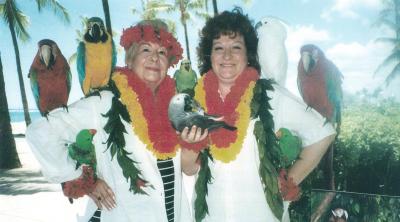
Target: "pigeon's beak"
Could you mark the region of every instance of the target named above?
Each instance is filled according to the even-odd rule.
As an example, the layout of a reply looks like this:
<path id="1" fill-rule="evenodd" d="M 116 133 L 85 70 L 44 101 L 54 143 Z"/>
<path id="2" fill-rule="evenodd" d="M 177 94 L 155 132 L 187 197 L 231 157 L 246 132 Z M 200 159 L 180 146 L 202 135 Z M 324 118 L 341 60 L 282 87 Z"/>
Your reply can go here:
<path id="1" fill-rule="evenodd" d="M 94 129 L 90 129 L 89 131 L 91 135 L 94 135 L 98 132 Z"/>

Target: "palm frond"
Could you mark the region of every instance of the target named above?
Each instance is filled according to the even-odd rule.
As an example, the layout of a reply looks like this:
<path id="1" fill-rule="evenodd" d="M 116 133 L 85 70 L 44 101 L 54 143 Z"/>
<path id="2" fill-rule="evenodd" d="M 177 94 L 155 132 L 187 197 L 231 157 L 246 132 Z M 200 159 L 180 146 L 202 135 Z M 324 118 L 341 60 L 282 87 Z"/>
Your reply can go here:
<path id="1" fill-rule="evenodd" d="M 194 0 L 196 1 L 188 2 L 187 5 L 186 9 L 187 8 L 189 10 L 197 9 L 201 9 L 204 8 L 204 0 Z"/>
<path id="2" fill-rule="evenodd" d="M 376 39 L 375 38 L 375 42 L 387 43 L 392 45 L 394 46 L 398 44 L 399 40 L 399 39 L 391 37 L 380 37 Z"/>
<path id="3" fill-rule="evenodd" d="M 204 20 L 206 20 L 212 17 L 212 15 L 211 15 L 207 12 L 199 12 L 195 11 L 197 12 L 195 13 L 197 17 L 199 17 L 203 19 Z"/>
<path id="4" fill-rule="evenodd" d="M 69 15 L 66 9 L 56 0 L 36 0 L 37 6 L 38 6 L 38 10 L 40 13 L 42 9 L 45 8 L 51 8 L 54 14 L 60 18 L 63 21 L 68 24 L 70 23 L 70 20 Z"/>
<path id="5" fill-rule="evenodd" d="M 30 37 L 27 31 L 26 32 L 26 28 L 29 24 L 29 20 L 28 17 L 23 14 L 19 9 L 15 3 L 14 1 L 6 1 L 3 6 L 2 13 L 3 18 L 6 24 L 7 24 L 13 28 L 17 37 L 22 41 L 27 41 Z"/>
<path id="6" fill-rule="evenodd" d="M 386 78 L 385 81 L 387 87 L 391 81 L 397 76 L 399 76 L 400 72 L 400 63 L 398 63 L 393 69 L 390 73 Z"/>
<path id="7" fill-rule="evenodd" d="M 171 33 L 173 33 L 174 36 L 176 36 L 176 25 L 175 21 L 171 20 L 167 19 L 169 20 L 165 20 L 165 21 L 167 24 L 168 28 Z"/>
<path id="8" fill-rule="evenodd" d="M 397 62 L 398 64 L 400 57 L 400 51 L 395 48 L 394 50 L 393 48 L 392 54 L 391 54 L 387 57 L 385 59 L 377 68 L 375 71 L 374 76 L 378 73 L 385 67 L 390 64 L 396 63 Z"/>

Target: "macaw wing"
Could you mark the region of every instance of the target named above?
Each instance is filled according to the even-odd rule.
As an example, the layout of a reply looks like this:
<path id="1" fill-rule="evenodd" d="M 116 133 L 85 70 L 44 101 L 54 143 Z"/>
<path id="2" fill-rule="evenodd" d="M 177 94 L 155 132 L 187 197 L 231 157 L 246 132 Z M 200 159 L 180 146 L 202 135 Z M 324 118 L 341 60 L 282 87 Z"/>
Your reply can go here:
<path id="1" fill-rule="evenodd" d="M 342 80 L 343 76 L 342 74 L 336 66 L 332 63 L 330 63 L 329 66 L 330 67 L 325 74 L 326 82 L 327 94 L 329 102 L 331 103 L 334 109 L 334 115 L 335 121 L 338 121 L 338 117 L 340 116 L 342 100 Z"/>
<path id="2" fill-rule="evenodd" d="M 71 90 L 72 80 L 72 76 L 70 68 L 68 66 L 67 73 L 67 94 L 69 95 Z"/>
<path id="3" fill-rule="evenodd" d="M 116 65 L 117 59 L 117 53 L 115 44 L 113 40 L 111 41 L 112 45 L 112 58 L 111 71 L 112 73 Z"/>
<path id="4" fill-rule="evenodd" d="M 83 89 L 83 82 L 85 78 L 85 66 L 86 62 L 85 59 L 85 46 L 84 42 L 80 42 L 78 47 L 77 50 L 77 68 L 79 80 L 81 86 Z"/>
<path id="5" fill-rule="evenodd" d="M 28 76 L 30 80 L 31 89 L 34 97 L 35 99 L 36 104 L 39 110 L 40 110 L 39 101 L 40 97 L 39 90 L 39 86 L 37 77 L 37 73 L 36 70 L 31 68 L 29 72 Z"/>

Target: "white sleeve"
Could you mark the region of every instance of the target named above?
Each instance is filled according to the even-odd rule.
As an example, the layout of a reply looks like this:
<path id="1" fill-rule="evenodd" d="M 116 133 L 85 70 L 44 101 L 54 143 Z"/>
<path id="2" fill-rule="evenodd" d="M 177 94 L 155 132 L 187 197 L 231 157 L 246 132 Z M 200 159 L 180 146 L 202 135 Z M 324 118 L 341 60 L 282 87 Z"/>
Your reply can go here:
<path id="1" fill-rule="evenodd" d="M 112 95 L 110 92 L 102 92 L 100 96 L 94 96 L 80 100 L 68 106 L 68 111 L 61 108 L 55 109 L 49 113 L 48 118 L 40 118 L 28 126 L 26 133 L 26 139 L 31 148 L 33 153 L 40 164 L 43 175 L 51 182 L 58 183 L 68 181 L 76 178 L 81 175 L 81 169 L 75 169 L 76 162 L 68 156 L 67 145 L 71 143 L 75 142 L 75 138 L 78 132 L 83 129 L 94 129 L 99 130 L 101 114 L 106 112 L 109 108 Z"/>
<path id="2" fill-rule="evenodd" d="M 275 125 L 275 132 L 280 128 L 286 128 L 294 132 L 302 139 L 303 147 L 313 144 L 330 135 L 335 134 L 335 131 L 331 123 L 325 123 L 325 118 L 321 116 L 318 112 L 311 108 L 307 108 L 307 105 L 302 101 L 291 93 L 286 89 L 274 83 L 274 91 L 267 91 L 267 95 L 272 98 L 270 102 Z"/>

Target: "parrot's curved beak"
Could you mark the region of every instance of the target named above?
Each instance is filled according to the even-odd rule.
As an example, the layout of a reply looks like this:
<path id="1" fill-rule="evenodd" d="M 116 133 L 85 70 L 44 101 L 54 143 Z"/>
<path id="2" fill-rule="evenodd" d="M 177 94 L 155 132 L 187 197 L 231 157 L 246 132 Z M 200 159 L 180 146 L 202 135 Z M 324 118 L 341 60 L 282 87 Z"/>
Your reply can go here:
<path id="1" fill-rule="evenodd" d="M 262 22 L 260 21 L 258 22 L 257 22 L 255 26 L 255 30 L 256 30 L 262 26 Z"/>
<path id="2" fill-rule="evenodd" d="M 100 36 L 103 34 L 101 29 L 99 25 L 96 23 L 94 23 L 91 27 L 90 32 L 89 30 L 89 34 L 94 38 L 92 39 L 100 39 Z"/>
<path id="3" fill-rule="evenodd" d="M 277 140 L 278 138 L 279 140 L 282 136 L 282 131 L 280 130 L 279 129 L 276 133 Z"/>
<path id="4" fill-rule="evenodd" d="M 98 132 L 94 129 L 90 129 L 89 131 L 91 135 L 94 135 Z"/>
<path id="5" fill-rule="evenodd" d="M 42 61 L 46 66 L 47 67 L 51 66 L 50 65 L 52 53 L 52 50 L 50 46 L 48 45 L 42 45 L 40 48 L 40 57 Z"/>
<path id="6" fill-rule="evenodd" d="M 313 68 L 314 64 L 314 62 L 312 58 L 310 53 L 305 51 L 306 52 L 302 52 L 301 56 L 302 64 L 303 62 L 303 67 L 306 73 L 309 73 L 312 68 Z"/>

